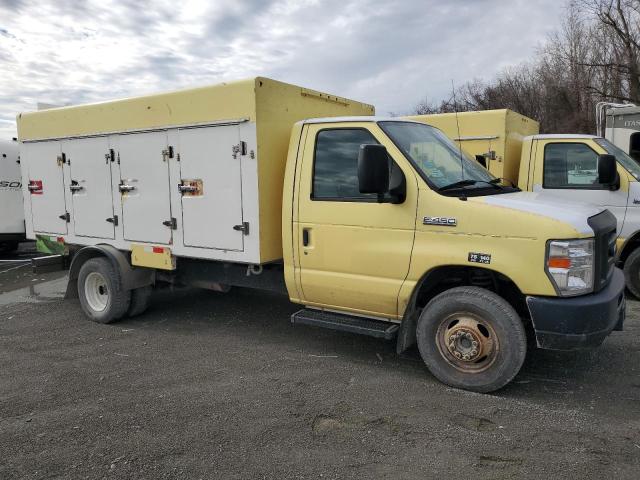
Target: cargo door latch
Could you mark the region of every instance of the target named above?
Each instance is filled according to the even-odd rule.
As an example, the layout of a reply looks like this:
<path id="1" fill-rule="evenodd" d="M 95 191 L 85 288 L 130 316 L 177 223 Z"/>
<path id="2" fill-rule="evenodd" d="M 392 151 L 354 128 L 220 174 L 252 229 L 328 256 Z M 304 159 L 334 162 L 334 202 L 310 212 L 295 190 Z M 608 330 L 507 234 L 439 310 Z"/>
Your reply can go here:
<path id="1" fill-rule="evenodd" d="M 106 221 L 113 224 L 114 226 L 118 226 L 118 217 L 117 215 L 113 215 L 115 216 L 106 219 Z"/>
<path id="2" fill-rule="evenodd" d="M 65 214 L 57 216 L 62 220 L 63 220 L 67 223 L 71 222 L 70 221 L 70 214 L 69 212 L 65 212 Z"/>
<path id="3" fill-rule="evenodd" d="M 233 228 L 235 231 L 239 231 L 243 233 L 245 235 L 249 235 L 249 222 L 243 222 L 243 223 L 239 225 L 235 225 Z"/>
<path id="4" fill-rule="evenodd" d="M 173 230 L 176 230 L 177 228 L 177 222 L 176 218 L 172 217 L 171 219 L 166 221 L 162 222 L 164 226 L 166 226 Z"/>

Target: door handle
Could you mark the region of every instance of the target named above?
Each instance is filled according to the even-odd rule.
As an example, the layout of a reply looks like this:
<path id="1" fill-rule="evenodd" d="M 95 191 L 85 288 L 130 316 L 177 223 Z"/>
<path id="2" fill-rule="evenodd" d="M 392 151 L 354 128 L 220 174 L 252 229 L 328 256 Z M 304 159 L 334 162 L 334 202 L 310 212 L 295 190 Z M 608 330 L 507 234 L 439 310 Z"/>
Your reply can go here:
<path id="1" fill-rule="evenodd" d="M 309 246 L 310 236 L 310 229 L 306 228 L 303 228 L 302 234 L 303 238 L 303 246 Z"/>
<path id="2" fill-rule="evenodd" d="M 136 189 L 136 187 L 132 185 L 122 184 L 120 184 L 119 187 L 118 186 L 120 192 L 130 192 Z"/>
<path id="3" fill-rule="evenodd" d="M 77 181 L 73 180 L 72 180 L 71 184 L 69 187 L 70 191 L 73 193 L 83 190 L 84 188 L 83 186 L 79 185 Z"/>

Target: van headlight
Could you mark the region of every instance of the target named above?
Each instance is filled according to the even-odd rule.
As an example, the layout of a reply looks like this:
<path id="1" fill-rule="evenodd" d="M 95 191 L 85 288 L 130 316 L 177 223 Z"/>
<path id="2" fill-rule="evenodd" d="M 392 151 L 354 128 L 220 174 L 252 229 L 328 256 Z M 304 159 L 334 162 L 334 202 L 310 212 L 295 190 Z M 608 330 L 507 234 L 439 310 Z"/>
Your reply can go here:
<path id="1" fill-rule="evenodd" d="M 593 292 L 594 250 L 594 238 L 590 239 L 570 240 L 553 240 L 548 242 L 546 257 L 546 269 L 559 294 L 563 296 L 573 296 Z"/>

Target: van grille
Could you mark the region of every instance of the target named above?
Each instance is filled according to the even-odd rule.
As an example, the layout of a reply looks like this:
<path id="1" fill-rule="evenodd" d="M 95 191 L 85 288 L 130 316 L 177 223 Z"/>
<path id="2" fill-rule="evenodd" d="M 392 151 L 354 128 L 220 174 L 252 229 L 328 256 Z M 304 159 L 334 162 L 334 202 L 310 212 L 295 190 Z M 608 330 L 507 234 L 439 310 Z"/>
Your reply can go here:
<path id="1" fill-rule="evenodd" d="M 612 274 L 615 262 L 616 220 L 615 216 L 607 210 L 588 219 L 588 224 L 594 231 L 595 242 L 594 249 L 594 292 L 600 291 L 607 285 Z"/>

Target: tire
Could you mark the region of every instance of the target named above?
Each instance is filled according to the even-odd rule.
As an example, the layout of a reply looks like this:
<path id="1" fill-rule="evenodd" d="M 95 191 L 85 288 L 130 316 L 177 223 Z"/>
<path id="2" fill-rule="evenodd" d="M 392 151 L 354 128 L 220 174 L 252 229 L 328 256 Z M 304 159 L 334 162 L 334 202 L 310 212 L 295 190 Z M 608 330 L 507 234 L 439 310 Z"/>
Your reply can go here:
<path id="1" fill-rule="evenodd" d="M 8 254 L 13 253 L 18 250 L 19 246 L 19 242 L 15 241 L 7 241 L 9 242 L 4 242 L 0 243 L 0 254 Z"/>
<path id="2" fill-rule="evenodd" d="M 485 393 L 497 390 L 509 383 L 521 369 L 527 350 L 527 340 L 524 326 L 520 318 L 511 305 L 493 292 L 477 287 L 456 287 L 434 297 L 423 310 L 418 321 L 417 330 L 417 343 L 423 360 L 430 371 L 441 382 L 456 388 Z"/>
<path id="3" fill-rule="evenodd" d="M 625 282 L 628 289 L 637 299 L 640 299 L 640 248 L 636 248 L 627 258 L 624 264 L 623 270 L 625 278 Z"/>
<path id="4" fill-rule="evenodd" d="M 129 308 L 127 312 L 127 317 L 133 317 L 138 316 L 146 311 L 149 305 L 152 291 L 152 287 L 149 285 L 139 288 L 135 289 L 131 291 L 131 300 Z"/>
<path id="5" fill-rule="evenodd" d="M 80 269 L 78 279 L 78 293 L 83 312 L 93 321 L 106 324 L 113 322 L 123 317 L 129 307 L 131 299 L 131 291 L 123 290 L 119 273 L 109 260 L 103 258 L 93 258 L 86 261 Z"/>

